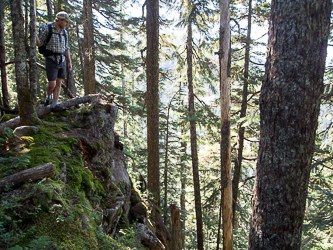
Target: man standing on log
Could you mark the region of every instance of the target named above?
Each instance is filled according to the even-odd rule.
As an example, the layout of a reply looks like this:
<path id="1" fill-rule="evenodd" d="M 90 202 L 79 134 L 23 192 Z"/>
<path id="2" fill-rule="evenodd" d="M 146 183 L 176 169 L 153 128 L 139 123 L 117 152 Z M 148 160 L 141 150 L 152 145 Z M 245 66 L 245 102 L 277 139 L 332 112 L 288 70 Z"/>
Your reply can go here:
<path id="1" fill-rule="evenodd" d="M 69 17 L 67 13 L 63 11 L 56 14 L 56 22 L 41 26 L 39 34 L 37 37 L 37 47 L 45 46 L 44 56 L 46 57 L 46 68 L 47 76 L 49 83 L 47 90 L 47 97 L 44 106 L 49 105 L 53 94 L 54 99 L 51 106 L 53 112 L 66 110 L 66 109 L 58 105 L 58 98 L 59 98 L 62 81 L 64 79 L 66 79 L 66 61 L 65 56 L 67 57 L 68 63 L 67 67 L 70 71 L 72 68 L 69 49 L 68 36 L 67 32 L 65 29 L 70 21 Z M 51 35 L 48 34 L 51 29 Z"/>

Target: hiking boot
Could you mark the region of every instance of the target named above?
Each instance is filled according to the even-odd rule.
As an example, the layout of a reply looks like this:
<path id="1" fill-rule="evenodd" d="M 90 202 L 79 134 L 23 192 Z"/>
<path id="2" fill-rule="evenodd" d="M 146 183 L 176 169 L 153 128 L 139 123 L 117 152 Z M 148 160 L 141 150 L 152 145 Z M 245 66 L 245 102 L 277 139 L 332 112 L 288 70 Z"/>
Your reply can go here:
<path id="1" fill-rule="evenodd" d="M 68 108 L 64 108 L 58 105 L 57 105 L 50 110 L 53 112 L 55 112 L 66 111 L 67 109 Z"/>
<path id="2" fill-rule="evenodd" d="M 50 100 L 48 99 L 47 98 L 44 104 L 45 107 L 49 105 L 50 104 Z"/>

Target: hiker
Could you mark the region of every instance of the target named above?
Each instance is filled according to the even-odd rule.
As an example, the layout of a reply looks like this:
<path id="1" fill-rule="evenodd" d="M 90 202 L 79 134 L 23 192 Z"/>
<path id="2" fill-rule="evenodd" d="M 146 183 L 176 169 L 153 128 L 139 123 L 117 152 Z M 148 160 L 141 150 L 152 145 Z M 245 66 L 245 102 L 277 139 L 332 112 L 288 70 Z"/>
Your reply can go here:
<path id="1" fill-rule="evenodd" d="M 47 76 L 49 83 L 47 89 L 47 96 L 45 101 L 44 106 L 49 106 L 53 93 L 53 99 L 51 107 L 53 111 L 62 111 L 66 109 L 58 105 L 58 98 L 59 98 L 62 81 L 64 79 L 66 79 L 66 61 L 65 56 L 67 57 L 68 63 L 67 67 L 70 71 L 72 68 L 69 47 L 67 31 L 65 29 L 69 22 L 71 22 L 67 13 L 63 11 L 57 13 L 55 22 L 44 25 L 40 27 L 39 36 L 37 36 L 37 46 L 40 47 L 40 52 L 43 47 L 43 54 L 46 58 L 46 68 Z M 49 35 L 50 30 L 53 32 Z"/>

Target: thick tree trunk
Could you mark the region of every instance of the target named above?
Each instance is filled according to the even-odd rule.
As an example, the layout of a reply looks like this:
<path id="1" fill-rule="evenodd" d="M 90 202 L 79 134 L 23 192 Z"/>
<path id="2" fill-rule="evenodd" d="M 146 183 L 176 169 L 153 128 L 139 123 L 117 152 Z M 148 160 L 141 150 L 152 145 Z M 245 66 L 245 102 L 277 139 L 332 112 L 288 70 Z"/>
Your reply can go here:
<path id="1" fill-rule="evenodd" d="M 4 31 L 5 27 L 4 12 L 4 6 L 5 2 L 4 1 L 0 1 L 0 61 L 1 73 L 2 93 L 2 98 L 0 94 L 0 99 L 3 98 L 3 106 L 8 109 L 9 109 L 8 93 L 7 80 L 7 76 L 5 62 L 5 55 L 6 57 L 5 50 L 5 41 L 4 37 L 5 35 Z"/>
<path id="2" fill-rule="evenodd" d="M 146 0 L 147 12 L 147 53 L 146 62 L 147 90 L 146 94 L 147 112 L 147 136 L 148 158 L 148 188 L 152 193 L 158 205 L 160 205 L 160 191 L 159 168 L 159 46 L 159 0 Z"/>
<path id="3" fill-rule="evenodd" d="M 235 221 L 236 216 L 235 216 L 237 204 L 238 194 L 238 187 L 241 175 L 241 171 L 243 154 L 244 140 L 245 128 L 243 127 L 243 123 L 239 124 L 238 138 L 238 142 L 237 157 L 235 162 L 234 173 L 234 177 L 232 183 L 233 208 L 233 226 Z M 248 89 L 249 67 L 250 56 L 249 56 L 251 41 L 251 28 L 252 6 L 252 0 L 249 0 L 248 24 L 247 37 L 245 51 L 244 76 L 243 90 L 242 95 L 242 101 L 240 115 L 240 120 L 246 116 L 247 104 Z"/>
<path id="4" fill-rule="evenodd" d="M 48 163 L 46 164 L 45 164 L 28 169 L 22 171 L 11 175 L 6 177 L 2 179 L 0 179 L 0 192 L 1 194 L 4 190 L 5 192 L 5 187 L 8 186 L 11 188 L 15 188 L 20 186 L 28 182 L 38 180 L 42 178 L 48 178 L 53 176 L 55 172 L 53 163 Z"/>
<path id="5" fill-rule="evenodd" d="M 325 66 L 331 9 L 331 0 L 273 0 L 271 7 L 268 50 L 265 78 L 263 82 L 260 99 L 260 138 L 256 180 L 254 192 L 252 218 L 249 239 L 249 249 L 300 249 L 302 229 L 307 193 L 308 184 L 317 126 L 317 120 L 320 108 L 320 100 L 323 90 L 323 77 Z"/>
<path id="6" fill-rule="evenodd" d="M 25 43 L 24 28 L 24 23 L 22 7 L 22 0 L 13 0 L 10 1 L 12 20 L 13 34 L 15 62 L 15 69 L 17 89 L 19 109 L 20 121 L 22 125 L 30 125 L 38 123 L 38 118 L 35 110 L 34 105 L 30 91 L 27 68 L 27 55 Z"/>
<path id="7" fill-rule="evenodd" d="M 84 63 L 83 80 L 85 95 L 92 94 L 96 94 L 95 66 L 95 53 L 94 44 L 93 27 L 92 4 L 92 0 L 85 0 L 83 1 L 84 35 Z"/>
<path id="8" fill-rule="evenodd" d="M 229 4 L 229 0 L 224 0 L 220 2 L 220 48 L 219 52 L 220 70 L 220 88 L 221 110 L 221 141 L 220 145 L 221 163 L 221 203 L 222 207 L 220 210 L 220 215 L 222 212 L 223 244 L 223 249 L 228 250 L 233 249 L 233 237 L 232 214 L 232 193 L 231 170 L 231 154 L 230 131 L 230 27 Z M 219 249 L 219 241 L 220 233 L 218 230 L 218 236 L 217 249 Z"/>
<path id="9" fill-rule="evenodd" d="M 193 175 L 194 189 L 195 203 L 197 234 L 197 246 L 198 250 L 203 250 L 203 243 L 204 239 L 203 230 L 202 211 L 201 204 L 200 185 L 198 165 L 197 143 L 196 130 L 196 123 L 194 118 L 195 116 L 194 96 L 193 85 L 193 73 L 192 66 L 193 68 L 192 57 L 193 53 L 192 42 L 192 26 L 190 20 L 187 26 L 187 70 L 188 92 L 189 113 L 190 127 L 190 132 L 191 152 Z"/>

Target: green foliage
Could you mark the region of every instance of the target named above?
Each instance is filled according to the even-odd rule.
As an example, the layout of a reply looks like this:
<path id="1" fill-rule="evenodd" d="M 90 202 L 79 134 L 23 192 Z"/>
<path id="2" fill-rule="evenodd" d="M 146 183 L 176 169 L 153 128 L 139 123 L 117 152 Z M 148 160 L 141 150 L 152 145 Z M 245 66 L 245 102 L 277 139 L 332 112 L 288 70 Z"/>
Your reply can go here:
<path id="1" fill-rule="evenodd" d="M 2 178 L 8 175 L 12 174 L 18 170 L 23 170 L 27 168 L 29 166 L 31 157 L 30 155 L 26 155 L 22 154 L 24 155 L 13 156 L 5 157 L 0 157 L 0 178 Z"/>
<path id="2" fill-rule="evenodd" d="M 135 248 L 137 245 L 141 245 L 140 244 L 135 237 L 138 233 L 136 229 L 135 228 L 135 224 L 131 224 L 127 229 L 121 229 L 118 234 L 115 238 L 117 241 L 125 246 L 129 247 L 131 249 Z"/>

